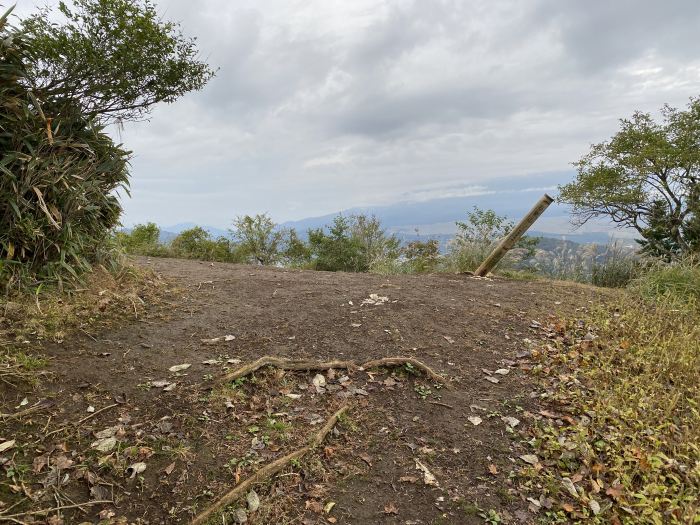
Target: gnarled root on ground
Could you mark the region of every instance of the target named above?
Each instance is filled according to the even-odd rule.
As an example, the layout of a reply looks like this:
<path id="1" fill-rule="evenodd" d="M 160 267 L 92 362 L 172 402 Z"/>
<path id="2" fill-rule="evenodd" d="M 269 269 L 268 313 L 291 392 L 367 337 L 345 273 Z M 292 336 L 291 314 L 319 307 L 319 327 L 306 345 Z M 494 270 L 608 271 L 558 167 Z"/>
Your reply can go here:
<path id="1" fill-rule="evenodd" d="M 304 361 L 283 359 L 271 356 L 263 356 L 257 360 L 227 374 L 221 378 L 221 382 L 229 382 L 246 376 L 266 366 L 270 366 L 284 370 L 303 370 L 354 369 L 368 369 L 382 367 L 394 367 L 408 364 L 424 373 L 431 379 L 449 387 L 450 385 L 447 379 L 416 358 L 400 356 L 382 358 L 368 361 L 364 363 L 357 363 L 353 361 Z"/>

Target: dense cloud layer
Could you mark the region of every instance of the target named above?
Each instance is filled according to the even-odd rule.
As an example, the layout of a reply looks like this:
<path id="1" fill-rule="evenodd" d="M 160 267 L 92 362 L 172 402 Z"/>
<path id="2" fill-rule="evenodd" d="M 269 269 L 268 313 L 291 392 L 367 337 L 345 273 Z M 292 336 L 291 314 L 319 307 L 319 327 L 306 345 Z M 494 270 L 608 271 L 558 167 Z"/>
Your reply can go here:
<path id="1" fill-rule="evenodd" d="M 164 17 L 181 21 L 186 33 L 198 36 L 202 52 L 221 71 L 205 90 L 156 111 L 150 123 L 128 126 L 121 138 L 134 151 L 132 200 L 126 201 L 126 223 L 154 220 L 166 224 L 188 220 L 223 226 L 236 214 L 269 211 L 278 221 L 325 213 L 349 207 L 472 192 L 474 188 L 502 187 L 507 179 L 549 172 L 565 172 L 592 142 L 603 140 L 615 130 L 618 119 L 637 109 L 654 112 L 665 102 L 678 106 L 699 93 L 700 69 L 700 4 L 693 0 L 660 2 L 653 0 L 569 1 L 344 0 L 159 0 Z M 20 0 L 20 9 L 27 11 L 30 1 Z"/>

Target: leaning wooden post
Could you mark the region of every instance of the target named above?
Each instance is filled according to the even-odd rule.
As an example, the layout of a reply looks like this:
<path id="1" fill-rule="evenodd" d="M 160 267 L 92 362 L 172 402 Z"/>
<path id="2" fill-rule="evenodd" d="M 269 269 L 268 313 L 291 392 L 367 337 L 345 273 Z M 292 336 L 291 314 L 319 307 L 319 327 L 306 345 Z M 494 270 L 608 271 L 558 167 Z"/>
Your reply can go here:
<path id="1" fill-rule="evenodd" d="M 489 273 L 503 257 L 518 241 L 548 207 L 553 202 L 553 198 L 545 194 L 528 213 L 498 245 L 486 259 L 482 263 L 476 271 L 474 275 L 483 277 Z"/>

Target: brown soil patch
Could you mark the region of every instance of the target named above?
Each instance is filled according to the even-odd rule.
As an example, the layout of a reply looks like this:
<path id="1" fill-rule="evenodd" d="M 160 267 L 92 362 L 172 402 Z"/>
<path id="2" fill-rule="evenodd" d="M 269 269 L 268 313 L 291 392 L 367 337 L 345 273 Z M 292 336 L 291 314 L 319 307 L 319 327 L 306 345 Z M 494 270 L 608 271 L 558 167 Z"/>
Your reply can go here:
<path id="1" fill-rule="evenodd" d="M 520 452 L 520 432 L 536 409 L 528 377 L 520 372 L 517 357 L 524 349 L 523 339 L 537 337 L 531 321 L 553 314 L 571 316 L 600 296 L 589 287 L 542 281 L 485 280 L 453 275 L 390 276 L 303 271 L 166 259 L 139 259 L 138 264 L 150 267 L 185 291 L 180 301 L 116 328 L 71 336 L 37 350 L 48 356 L 53 380 L 35 389 L 3 389 L 2 412 L 12 413 L 25 396 L 30 404 L 49 398 L 46 408 L 0 424 L 0 441 L 16 439 L 16 446 L 0 455 L 7 477 L 0 487 L 0 516 L 96 501 L 114 501 L 60 511 L 64 523 L 120 523 L 184 523 L 253 472 L 303 445 L 336 409 L 348 401 L 351 409 L 321 447 L 271 480 L 257 486 L 261 508 L 248 516 L 248 524 L 298 523 L 399 524 L 482 523 L 491 510 L 505 523 L 530 522 L 527 505 L 508 482 Z M 415 357 L 449 380 L 452 388 L 444 388 L 409 367 L 324 372 L 325 386 L 317 388 L 312 381 L 317 372 L 262 370 L 231 385 L 216 380 L 232 370 L 265 355 L 289 359 L 366 361 L 396 355 Z M 20 523 L 61 523 L 54 513 L 17 517 Z M 426 484 L 421 464 L 436 478 L 436 484 Z M 515 417 L 521 422 L 513 430 L 502 417 Z M 142 463 L 147 469 L 135 475 L 128 467 Z M 230 335 L 236 339 L 206 343 L 201 341 Z M 114 437 L 113 448 L 100 452 L 95 444 L 109 445 Z M 168 370 L 183 363 L 192 365 L 176 373 Z M 213 523 L 234 523 L 229 515 Z M 477 416 L 483 421 L 475 426 L 468 418 Z"/>

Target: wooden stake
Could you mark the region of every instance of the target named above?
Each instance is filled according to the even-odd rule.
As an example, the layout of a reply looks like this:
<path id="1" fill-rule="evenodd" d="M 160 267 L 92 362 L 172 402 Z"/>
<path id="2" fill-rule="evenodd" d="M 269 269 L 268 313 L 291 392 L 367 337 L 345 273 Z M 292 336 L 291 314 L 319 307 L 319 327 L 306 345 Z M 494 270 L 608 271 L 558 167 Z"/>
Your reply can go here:
<path id="1" fill-rule="evenodd" d="M 486 276 L 498 263 L 503 257 L 518 241 L 534 223 L 549 206 L 553 202 L 553 198 L 545 194 L 528 213 L 502 241 L 498 245 L 486 259 L 482 263 L 476 271 L 475 275 L 481 277 Z"/>

